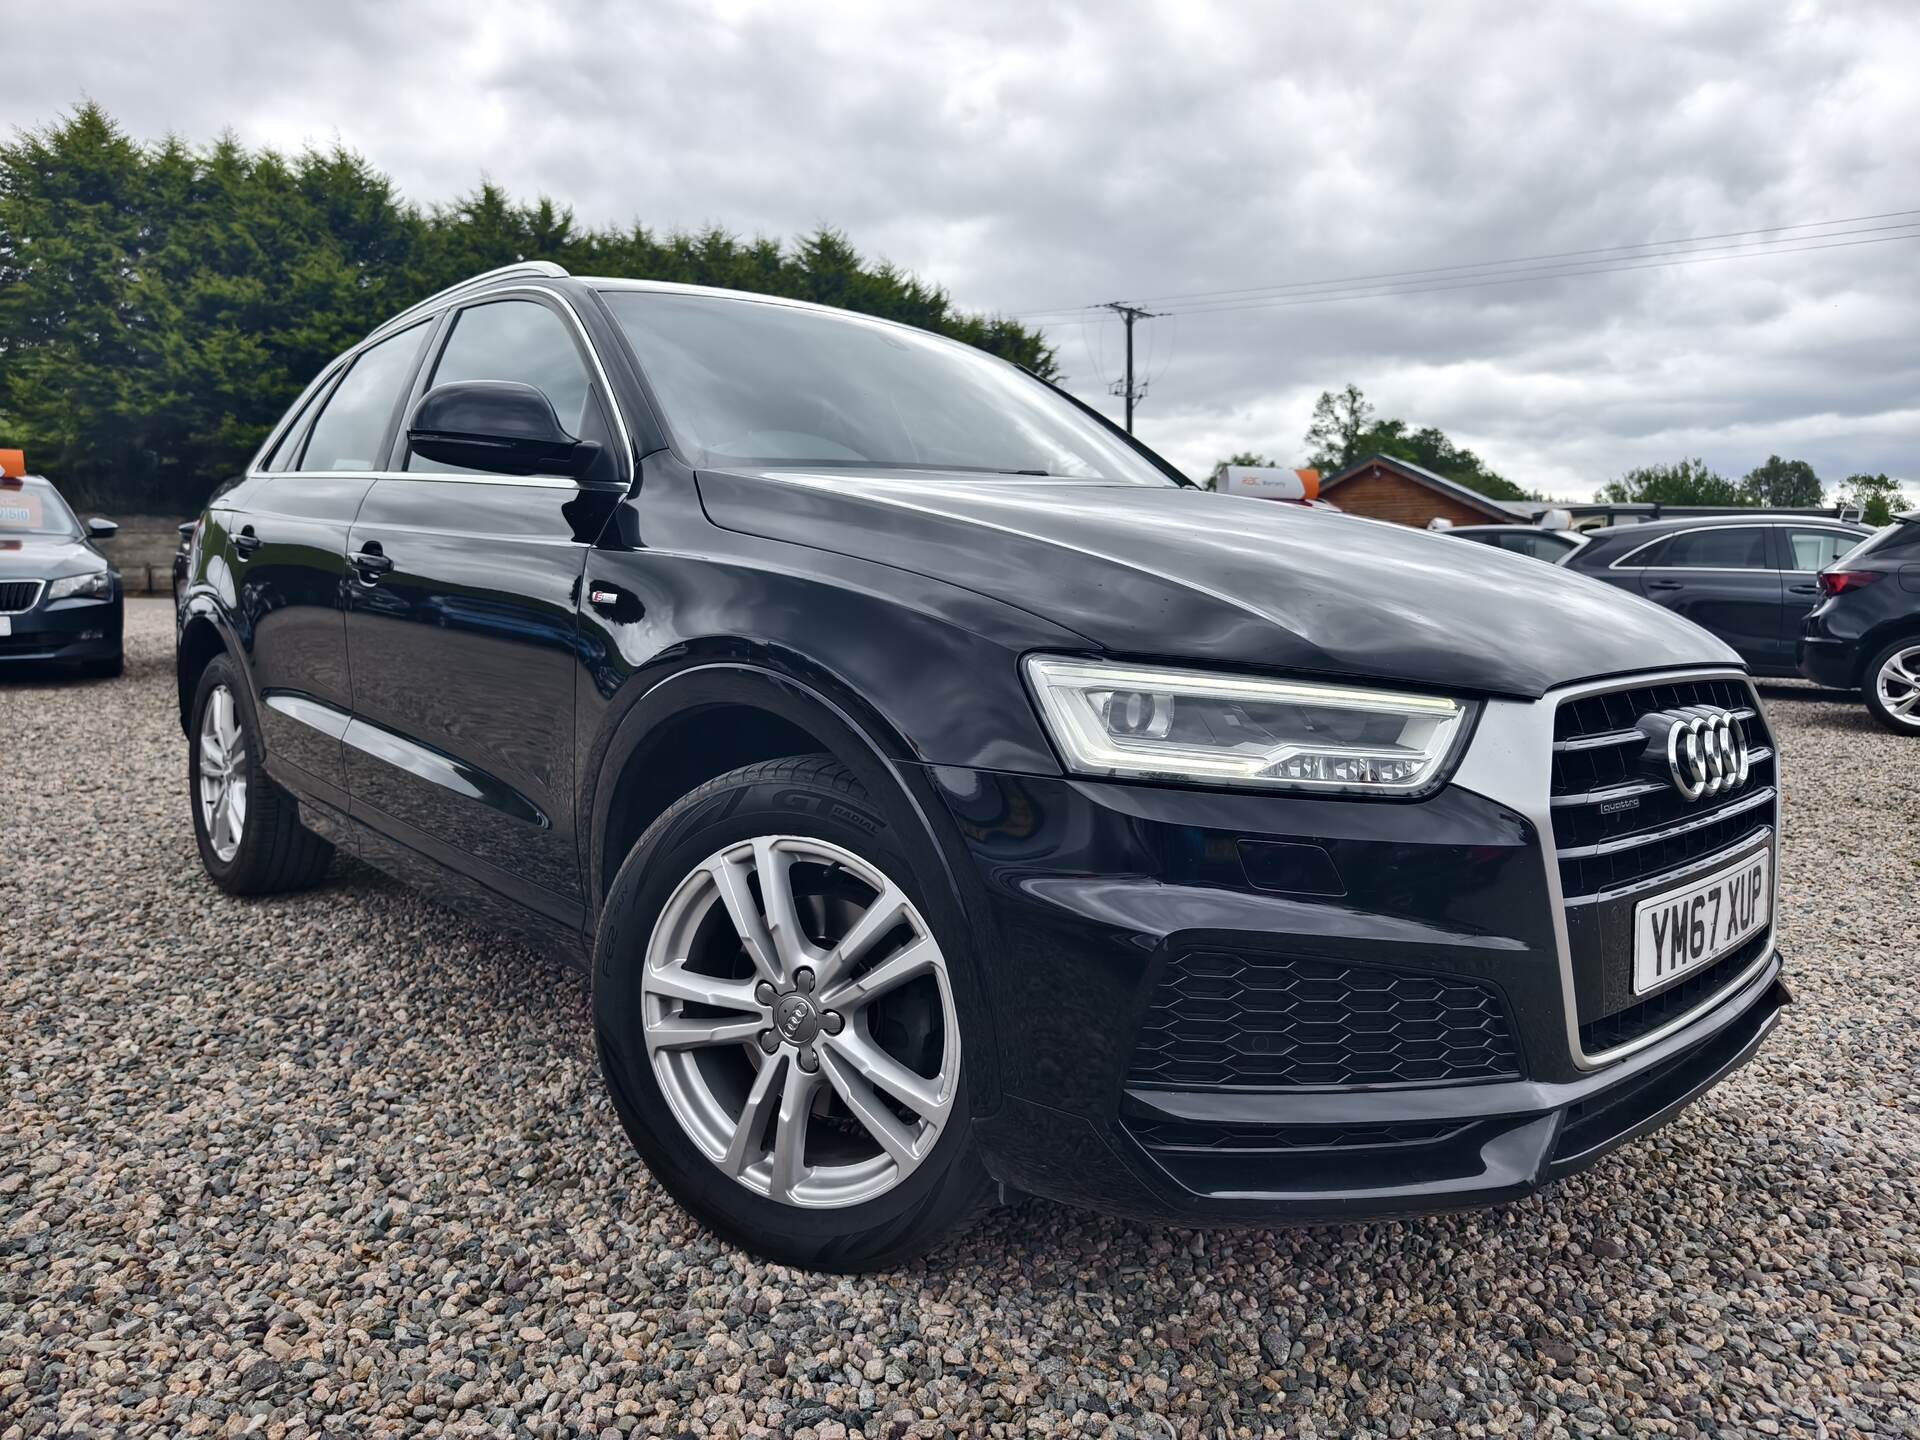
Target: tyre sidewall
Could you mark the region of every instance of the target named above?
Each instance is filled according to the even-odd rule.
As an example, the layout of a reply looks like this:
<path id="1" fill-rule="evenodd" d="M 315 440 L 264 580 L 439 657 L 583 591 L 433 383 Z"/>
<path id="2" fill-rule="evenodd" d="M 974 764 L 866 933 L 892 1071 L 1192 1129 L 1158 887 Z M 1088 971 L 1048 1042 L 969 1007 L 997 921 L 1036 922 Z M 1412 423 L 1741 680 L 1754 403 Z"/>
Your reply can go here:
<path id="1" fill-rule="evenodd" d="M 722 848 L 762 835 L 791 834 L 825 841 L 858 854 L 900 886 L 931 925 L 923 887 L 889 826 L 866 797 L 801 777 L 773 776 L 707 787 L 663 816 L 627 856 L 610 889 L 595 950 L 592 1004 L 600 1058 L 619 1117 L 653 1173 L 677 1200 L 714 1229 L 761 1254 L 820 1268 L 864 1267 L 893 1247 L 912 1253 L 908 1234 L 947 1224 L 941 1212 L 966 1209 L 981 1172 L 972 1139 L 965 1069 L 979 1059 L 963 1042 L 962 1068 L 953 1109 L 932 1153 L 892 1191 L 857 1205 L 827 1210 L 790 1206 L 758 1194 L 720 1171 L 682 1130 L 659 1086 L 647 1053 L 642 1022 L 641 980 L 650 932 L 669 898 L 698 863 Z M 949 975 L 956 1006 L 965 989 Z M 939 936 L 951 970 L 956 952 Z"/>
<path id="2" fill-rule="evenodd" d="M 250 694 L 237 668 L 226 656 L 219 656 L 207 664 L 196 687 L 191 714 L 188 785 L 192 821 L 199 853 L 209 875 L 224 888 L 236 888 L 249 861 L 259 827 L 256 821 L 256 803 L 264 777 L 260 764 L 259 732 Z M 215 689 L 223 685 L 232 693 L 245 731 L 248 804 L 240 842 L 231 861 L 222 861 L 213 849 L 200 806 L 200 743 L 205 710 Z"/>
<path id="3" fill-rule="evenodd" d="M 1874 656 L 1864 671 L 1862 688 L 1864 701 L 1869 714 L 1885 729 L 1901 737 L 1920 739 L 1920 726 L 1905 721 L 1891 713 L 1881 701 L 1878 691 L 1879 676 L 1890 658 L 1901 651 L 1920 645 L 1920 636 L 1909 635 L 1891 642 Z"/>

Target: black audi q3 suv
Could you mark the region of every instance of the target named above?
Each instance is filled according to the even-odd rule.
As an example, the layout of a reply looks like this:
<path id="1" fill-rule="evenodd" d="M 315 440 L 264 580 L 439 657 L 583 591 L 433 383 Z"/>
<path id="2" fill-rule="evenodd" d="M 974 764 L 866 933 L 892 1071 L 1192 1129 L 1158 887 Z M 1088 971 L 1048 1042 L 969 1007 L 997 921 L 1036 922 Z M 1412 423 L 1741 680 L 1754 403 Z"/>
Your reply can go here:
<path id="1" fill-rule="evenodd" d="M 1754 1053 L 1786 999 L 1773 940 L 1779 762 L 1740 660 L 1709 633 L 1645 600 L 1530 559 L 1334 513 L 1208 493 L 1065 392 L 977 350 L 900 325 L 793 301 L 654 283 L 578 278 L 540 262 L 480 276 L 396 316 L 320 373 L 195 530 L 179 612 L 179 691 L 199 852 L 215 883 L 243 895 L 313 883 L 337 847 L 590 965 L 596 1038 L 614 1105 L 653 1175 L 715 1230 L 762 1254 L 823 1269 L 882 1267 L 925 1249 L 999 1187 L 1184 1223 L 1345 1219 L 1517 1197 L 1663 1121 Z"/>

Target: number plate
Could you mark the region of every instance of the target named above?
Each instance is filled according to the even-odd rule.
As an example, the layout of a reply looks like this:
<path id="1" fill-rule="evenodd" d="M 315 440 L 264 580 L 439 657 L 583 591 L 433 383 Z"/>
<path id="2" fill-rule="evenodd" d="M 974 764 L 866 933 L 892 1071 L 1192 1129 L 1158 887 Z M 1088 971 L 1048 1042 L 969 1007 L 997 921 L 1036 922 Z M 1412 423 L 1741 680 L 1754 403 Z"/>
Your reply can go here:
<path id="1" fill-rule="evenodd" d="M 11 617 L 7 615 L 0 615 L 0 637 L 6 637 L 11 635 L 12 631 L 11 626 L 12 626 Z"/>
<path id="2" fill-rule="evenodd" d="M 1636 908 L 1633 992 L 1643 995 L 1732 951 L 1767 924 L 1770 914 L 1769 853 L 1764 850 L 1687 887 L 1639 903 Z"/>

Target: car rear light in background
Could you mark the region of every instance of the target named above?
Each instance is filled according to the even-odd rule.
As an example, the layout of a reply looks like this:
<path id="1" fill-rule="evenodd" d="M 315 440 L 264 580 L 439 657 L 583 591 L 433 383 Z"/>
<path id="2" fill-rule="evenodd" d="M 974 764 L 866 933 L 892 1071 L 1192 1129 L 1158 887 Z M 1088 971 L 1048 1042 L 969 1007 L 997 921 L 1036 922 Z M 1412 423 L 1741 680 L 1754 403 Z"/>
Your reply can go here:
<path id="1" fill-rule="evenodd" d="M 1823 595 L 1830 597 L 1861 588 L 1878 580 L 1884 572 L 1874 571 L 1852 571 L 1836 570 L 1819 573 L 1818 579 Z"/>

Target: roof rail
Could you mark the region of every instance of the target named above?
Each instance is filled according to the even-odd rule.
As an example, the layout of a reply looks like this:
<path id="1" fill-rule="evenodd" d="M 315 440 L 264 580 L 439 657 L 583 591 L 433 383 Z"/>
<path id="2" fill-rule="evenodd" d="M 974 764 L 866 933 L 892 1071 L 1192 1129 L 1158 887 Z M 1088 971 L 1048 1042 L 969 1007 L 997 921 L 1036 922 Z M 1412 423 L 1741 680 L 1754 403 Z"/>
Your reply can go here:
<path id="1" fill-rule="evenodd" d="M 376 327 L 370 335 L 378 335 L 391 329 L 408 318 L 467 292 L 496 281 L 517 277 L 565 278 L 570 274 L 565 268 L 552 261 L 534 260 L 506 265 L 471 277 L 439 291 L 393 316 Z"/>

